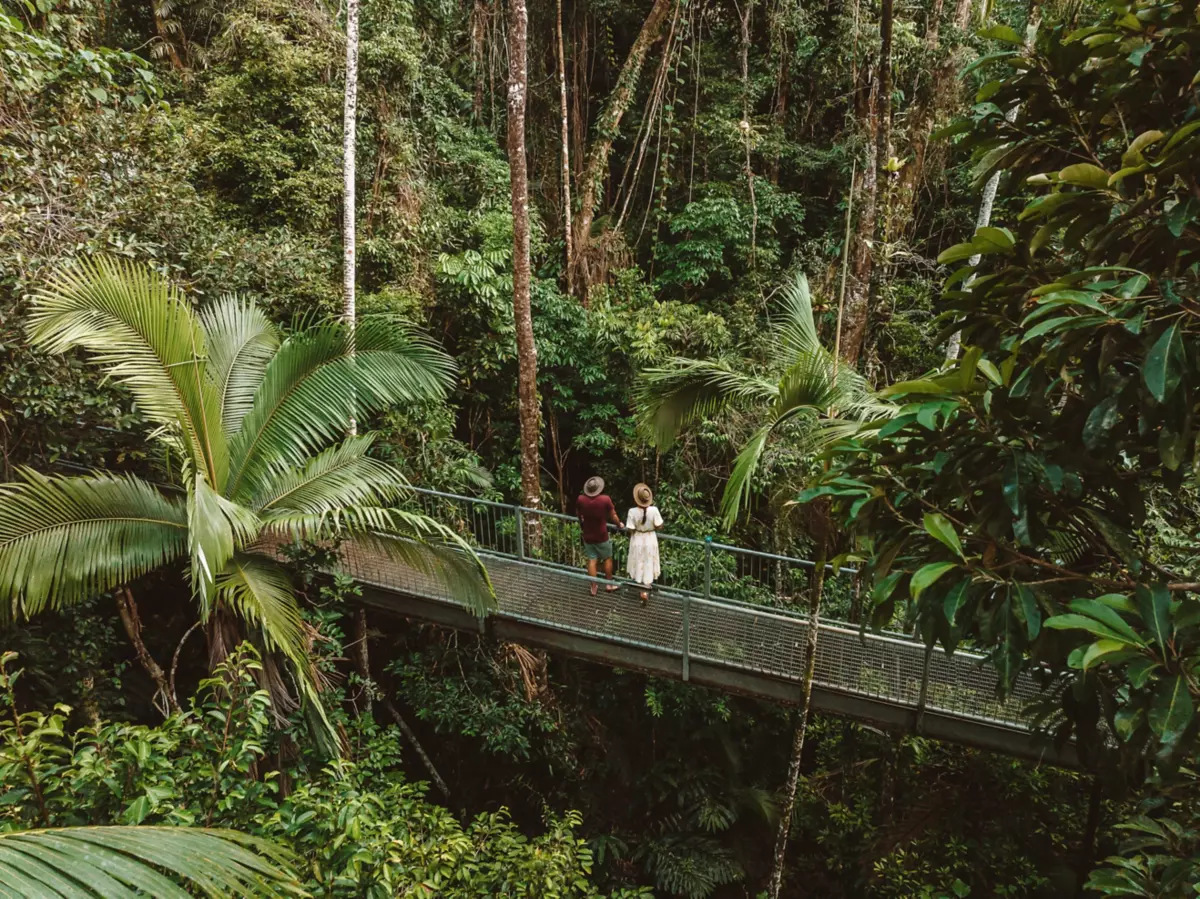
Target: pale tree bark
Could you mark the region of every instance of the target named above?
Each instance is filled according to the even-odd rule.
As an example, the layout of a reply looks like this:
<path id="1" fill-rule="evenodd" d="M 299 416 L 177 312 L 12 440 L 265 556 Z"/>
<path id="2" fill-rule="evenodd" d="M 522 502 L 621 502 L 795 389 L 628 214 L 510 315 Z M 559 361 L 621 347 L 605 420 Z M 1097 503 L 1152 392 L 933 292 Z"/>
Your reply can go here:
<path id="1" fill-rule="evenodd" d="M 746 5 L 741 17 L 741 35 L 742 119 L 740 127 L 744 142 L 745 158 L 745 173 L 751 210 L 751 231 L 750 260 L 751 268 L 755 267 L 757 221 L 758 217 L 751 155 L 752 143 L 752 129 L 750 121 L 750 85 L 748 59 L 750 40 L 750 26 L 754 0 L 745 0 Z"/>
<path id="2" fill-rule="evenodd" d="M 573 249 L 572 205 L 571 200 L 569 138 L 568 101 L 565 67 L 565 57 L 563 35 L 562 0 L 557 0 L 556 19 L 561 115 L 561 139 L 562 195 L 566 263 L 566 284 L 568 296 L 574 296 L 575 265 Z"/>
<path id="3" fill-rule="evenodd" d="M 161 703 L 160 711 L 166 715 L 179 710 L 174 700 L 165 672 L 149 652 L 142 637 L 142 627 L 135 599 L 127 586 L 121 586 L 114 593 L 120 619 L 133 646 L 139 662 L 149 675 L 157 688 L 155 700 L 156 704 Z"/>
<path id="4" fill-rule="evenodd" d="M 878 124 L 876 105 L 879 86 L 872 67 L 868 66 L 861 71 L 866 84 L 860 87 L 860 110 L 865 132 L 864 162 L 859 174 L 855 205 L 859 210 L 851 253 L 850 274 L 843 323 L 843 334 L 840 349 L 842 360 L 852 366 L 856 365 L 863 343 L 867 327 L 876 220 L 878 152 L 877 135 Z"/>
<path id="5" fill-rule="evenodd" d="M 450 793 L 447 785 L 418 739 L 411 727 L 390 700 L 385 699 L 386 707 L 395 722 L 410 742 L 435 785 L 444 798 L 449 799 Z"/>
<path id="6" fill-rule="evenodd" d="M 358 78 L 359 23 L 359 0 L 347 0 L 346 39 L 346 66 L 343 119 L 343 169 L 344 185 L 343 208 L 343 317 L 353 332 L 356 316 L 356 121 Z M 356 422 L 352 416 L 346 429 L 352 436 L 356 431 Z"/>
<path id="7" fill-rule="evenodd" d="M 989 225 L 1000 180 L 1001 172 L 997 169 L 989 178 L 984 187 L 975 224 L 975 231 Z M 1027 53 L 1032 49 L 1040 22 L 1040 0 L 1030 0 L 1024 45 L 1024 49 Z M 952 361 L 957 359 L 961 348 L 961 332 L 955 331 L 949 339 L 946 350 L 946 360 Z M 1021 107 L 1017 104 L 1006 112 L 1005 119 L 1010 123 L 1014 123 Z M 982 255 L 977 253 L 968 259 L 968 265 L 974 267 L 980 262 Z M 969 287 L 976 277 L 972 274 L 965 282 L 964 287 Z"/>
<path id="8" fill-rule="evenodd" d="M 590 247 L 590 233 L 597 209 L 599 193 L 606 176 L 610 152 L 622 118 L 633 99 L 642 67 L 650 48 L 657 40 L 673 0 L 654 0 L 654 4 L 630 50 L 618 78 L 617 84 L 607 101 L 597 122 L 596 135 L 588 151 L 580 186 L 580 210 L 575 222 L 574 252 L 577 263 L 577 288 L 586 303 L 589 283 L 588 251 Z"/>
<path id="9" fill-rule="evenodd" d="M 540 410 L 537 395 L 537 355 L 532 326 L 531 297 L 529 197 L 525 139 L 525 119 L 527 96 L 527 40 L 528 18 L 525 0 L 512 0 L 510 9 L 507 144 L 510 171 L 513 236 L 513 303 L 518 361 L 518 392 L 521 456 L 522 504 L 532 509 L 540 508 Z M 535 549 L 540 545 L 540 520 L 535 516 L 527 516 L 526 537 Z"/>
<path id="10" fill-rule="evenodd" d="M 821 546 L 812 574 L 810 585 L 805 671 L 802 685 L 801 702 L 793 735 L 788 772 L 780 807 L 779 829 L 777 833 L 772 871 L 767 893 L 769 899 L 778 899 L 782 887 L 787 847 L 793 815 L 807 727 L 809 723 L 818 639 L 820 606 L 822 598 L 827 557 L 826 541 L 829 535 L 827 531 L 821 535 Z"/>

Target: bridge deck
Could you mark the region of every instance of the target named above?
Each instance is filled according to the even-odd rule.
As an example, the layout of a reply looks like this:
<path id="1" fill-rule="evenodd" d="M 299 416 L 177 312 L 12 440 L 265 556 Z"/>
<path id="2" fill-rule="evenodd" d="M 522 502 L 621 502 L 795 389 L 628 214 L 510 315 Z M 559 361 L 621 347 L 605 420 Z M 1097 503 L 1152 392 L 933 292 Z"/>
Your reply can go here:
<path id="1" fill-rule="evenodd" d="M 426 573 L 354 545 L 343 549 L 343 570 L 364 585 L 368 603 L 397 613 L 461 629 L 486 630 L 503 639 L 537 645 L 578 657 L 785 703 L 798 703 L 805 665 L 808 621 L 795 611 L 697 595 L 680 588 L 657 589 L 645 608 L 633 586 L 592 596 L 583 573 L 543 559 L 531 560 L 521 550 L 511 555 L 481 547 L 480 551 L 496 591 L 499 609 L 482 623 L 462 607 L 444 583 Z M 997 698 L 997 677 L 980 656 L 961 652 L 949 656 L 902 637 L 860 633 L 857 627 L 824 621 L 819 625 L 813 707 L 895 729 L 1058 764 L 1075 764 L 1072 746 L 1056 747 L 1028 729 L 1022 709 L 1039 692 L 1030 678 L 1022 676 L 1008 699 Z"/>

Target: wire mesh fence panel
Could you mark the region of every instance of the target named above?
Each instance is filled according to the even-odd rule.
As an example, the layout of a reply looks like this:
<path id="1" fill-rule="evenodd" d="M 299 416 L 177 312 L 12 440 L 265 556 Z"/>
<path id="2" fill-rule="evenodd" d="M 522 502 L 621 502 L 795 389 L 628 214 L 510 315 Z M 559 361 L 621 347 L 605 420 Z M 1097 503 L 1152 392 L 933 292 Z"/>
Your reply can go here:
<path id="1" fill-rule="evenodd" d="M 666 535 L 660 541 L 662 574 L 647 606 L 639 603 L 637 586 L 626 583 L 611 593 L 583 575 L 586 559 L 577 521 L 568 516 L 415 489 L 407 505 L 442 522 L 482 552 L 496 592 L 500 615 L 563 630 L 800 683 L 804 675 L 809 625 L 803 611 L 813 565 L 803 560 Z M 1041 692 L 1032 677 L 1022 673 L 1008 697 L 999 696 L 997 674 L 976 654 L 961 652 L 948 656 L 939 649 L 928 655 L 923 645 L 899 635 L 864 634 L 853 626 L 823 621 L 819 628 L 813 680 L 822 687 L 902 706 L 1023 728 L 1026 708 Z M 432 575 L 352 544 L 342 548 L 344 572 L 369 583 L 428 599 L 457 602 L 444 583 Z M 623 571 L 627 539 L 619 533 L 614 538 L 615 570 Z"/>

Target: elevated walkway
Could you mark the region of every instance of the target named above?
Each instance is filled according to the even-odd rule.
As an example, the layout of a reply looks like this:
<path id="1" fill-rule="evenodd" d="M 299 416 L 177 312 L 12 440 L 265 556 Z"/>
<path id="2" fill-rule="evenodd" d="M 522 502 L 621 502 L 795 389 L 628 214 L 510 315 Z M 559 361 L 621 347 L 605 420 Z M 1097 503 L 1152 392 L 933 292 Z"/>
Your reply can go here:
<path id="1" fill-rule="evenodd" d="M 362 584 L 365 602 L 386 611 L 454 628 L 490 633 L 496 637 L 610 665 L 783 703 L 799 703 L 806 658 L 808 621 L 802 610 L 812 562 L 660 533 L 663 579 L 644 608 L 633 585 L 591 596 L 583 564 L 577 524 L 571 517 L 419 489 L 415 495 L 422 510 L 463 534 L 479 551 L 495 587 L 499 608 L 483 621 L 464 609 L 444 584 L 424 572 L 353 545 L 343 549 L 343 571 Z M 1023 708 L 1038 695 L 1038 687 L 1024 674 L 1006 699 L 997 698 L 997 678 L 981 656 L 961 651 L 950 656 L 899 635 L 861 633 L 856 625 L 823 620 L 819 626 L 813 697 L 814 709 L 897 730 L 1060 765 L 1076 764 L 1072 745 L 1057 747 L 1029 729 Z M 525 551 L 522 524 L 536 515 L 543 535 L 537 556 Z M 850 589 L 846 578 L 829 577 L 829 591 Z"/>

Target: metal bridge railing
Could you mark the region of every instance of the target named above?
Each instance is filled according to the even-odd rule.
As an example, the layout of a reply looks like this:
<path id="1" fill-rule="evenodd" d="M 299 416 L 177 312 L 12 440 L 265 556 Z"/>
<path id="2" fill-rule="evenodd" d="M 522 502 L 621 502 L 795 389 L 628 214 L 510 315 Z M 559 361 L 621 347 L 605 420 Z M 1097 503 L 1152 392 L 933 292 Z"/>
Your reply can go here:
<path id="1" fill-rule="evenodd" d="M 654 597 L 646 609 L 617 594 L 590 595 L 577 519 L 570 516 L 413 487 L 412 505 L 456 531 L 484 556 L 503 614 L 563 630 L 678 655 L 684 680 L 693 659 L 799 681 L 805 669 L 808 623 L 805 613 L 793 606 L 803 601 L 813 562 L 713 542 L 659 533 L 662 573 Z M 902 635 L 864 633 L 854 624 L 821 620 L 814 679 L 824 687 L 911 708 L 919 714 L 929 710 L 1025 730 L 1025 708 L 1040 692 L 1030 677 L 1022 675 L 1008 697 L 999 698 L 998 679 L 981 655 L 960 651 L 948 656 Z M 352 548 L 346 556 L 347 573 L 377 585 L 447 601 L 455 599 L 426 575 Z M 541 546 L 537 551 L 525 546 L 526 525 L 532 516 L 541 524 Z"/>

